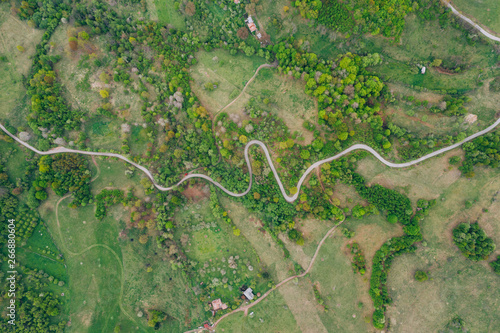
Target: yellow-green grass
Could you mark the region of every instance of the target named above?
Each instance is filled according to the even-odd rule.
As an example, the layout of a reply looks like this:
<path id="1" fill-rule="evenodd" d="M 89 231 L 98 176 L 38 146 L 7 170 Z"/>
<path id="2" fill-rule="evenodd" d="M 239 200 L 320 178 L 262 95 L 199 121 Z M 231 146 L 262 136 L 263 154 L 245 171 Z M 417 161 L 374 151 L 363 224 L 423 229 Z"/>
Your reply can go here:
<path id="1" fill-rule="evenodd" d="M 175 238 L 180 240 L 183 235 L 188 236 L 188 242 L 182 247 L 188 259 L 197 261 L 199 265 L 195 267 L 193 284 L 200 285 L 201 281 L 205 285 L 209 284 L 214 277 L 222 281 L 223 278 L 228 278 L 227 286 L 221 285 L 214 288 L 216 298 L 220 298 L 226 302 L 241 296 L 239 289 L 243 285 L 248 285 L 255 281 L 254 293 L 264 293 L 268 288 L 268 281 L 257 276 L 267 268 L 260 263 L 259 255 L 252 247 L 251 243 L 246 239 L 244 234 L 237 236 L 233 234 L 233 230 L 229 224 L 213 216 L 208 198 L 196 203 L 188 204 L 175 215 L 176 227 Z M 231 256 L 240 258 L 236 260 L 237 268 L 228 267 L 227 260 Z M 210 224 L 212 226 L 199 228 L 202 223 Z M 222 274 L 222 270 L 226 270 L 226 274 Z M 252 271 L 247 267 L 253 266 Z M 228 286 L 233 286 L 231 291 Z"/>
<path id="2" fill-rule="evenodd" d="M 196 95 L 204 106 L 212 113 L 216 113 L 239 95 L 248 80 L 254 75 L 255 71 L 260 65 L 265 63 L 265 59 L 256 56 L 248 57 L 240 53 L 234 56 L 230 55 L 228 51 L 224 50 L 216 50 L 210 52 L 200 51 L 195 56 L 198 63 L 190 68 L 190 74 L 194 81 L 191 83 L 191 87 Z M 208 91 L 204 89 L 204 85 L 208 82 L 218 82 L 218 88 L 213 91 Z"/>
<path id="3" fill-rule="evenodd" d="M 384 38 L 368 38 L 363 41 L 363 47 L 369 51 L 382 53 L 385 57 L 385 63 L 372 69 L 387 81 L 394 82 L 401 82 L 405 84 L 418 86 L 432 90 L 452 90 L 467 91 L 477 87 L 477 78 L 482 69 L 486 74 L 481 75 L 486 79 L 489 72 L 489 67 L 494 66 L 496 61 L 496 56 L 491 51 L 491 46 L 479 43 L 472 45 L 467 42 L 461 31 L 450 26 L 443 29 L 440 28 L 437 21 L 424 21 L 411 14 L 406 19 L 406 24 L 402 39 L 401 45 L 395 44 L 389 44 Z M 433 59 L 441 59 L 446 63 L 460 63 L 462 68 L 467 67 L 465 71 L 459 74 L 450 75 L 440 73 L 432 68 L 424 75 L 417 73 L 416 61 L 429 61 Z M 407 65 L 408 60 L 416 65 Z"/>
<path id="4" fill-rule="evenodd" d="M 277 283 L 288 277 L 296 274 L 293 268 L 293 261 L 289 259 L 284 259 L 284 251 L 277 244 L 267 232 L 263 232 L 263 224 L 259 218 L 259 214 L 251 213 L 240 204 L 235 202 L 228 198 L 222 196 L 221 201 L 222 206 L 228 211 L 228 216 L 232 219 L 235 224 L 241 231 L 241 235 L 247 239 L 259 257 L 261 262 L 265 265 L 273 280 Z"/>
<path id="5" fill-rule="evenodd" d="M 158 22 L 164 25 L 171 25 L 177 29 L 182 30 L 185 28 L 185 22 L 184 18 L 178 11 L 174 9 L 174 0 L 148 0 L 147 3 L 149 12 L 153 20 L 158 20 Z"/>
<path id="6" fill-rule="evenodd" d="M 246 96 L 242 97 L 242 101 L 248 101 L 250 97 L 268 99 L 270 104 L 259 103 L 259 105 L 262 109 L 275 114 L 285 122 L 291 133 L 298 132 L 304 139 L 303 143 L 309 144 L 313 138 L 313 133 L 308 131 L 303 127 L 303 123 L 307 120 L 313 123 L 317 122 L 317 103 L 314 98 L 305 94 L 305 89 L 304 82 L 287 75 L 279 74 L 275 69 L 267 68 L 263 68 L 259 72 L 256 78 L 249 86 L 246 91 Z M 227 113 L 241 113 L 236 107 L 232 106 L 227 109 Z"/>
<path id="7" fill-rule="evenodd" d="M 476 168 L 476 176 L 470 180 L 460 176 L 456 166 L 451 167 L 448 162 L 451 156 L 463 154 L 457 150 L 425 162 L 415 167 L 399 170 L 395 169 L 389 170 L 370 157 L 361 162 L 358 171 L 371 183 L 377 183 L 392 188 L 398 189 L 408 195 L 414 204 L 418 198 L 437 199 L 437 204 L 421 223 L 424 242 L 420 245 L 416 254 L 405 255 L 396 259 L 390 271 L 388 280 L 389 292 L 394 301 L 393 305 L 389 307 L 388 316 L 391 327 L 395 332 L 410 332 L 417 326 L 428 332 L 442 329 L 457 314 L 465 320 L 467 329 L 480 332 L 489 330 L 500 325 L 494 309 L 498 308 L 498 279 L 486 262 L 475 263 L 464 258 L 452 241 L 451 236 L 453 228 L 459 223 L 478 221 L 480 225 L 497 245 L 500 238 L 499 202 L 493 198 L 500 185 L 499 171 L 488 168 Z M 413 275 L 416 270 L 425 270 L 430 272 L 431 280 L 421 283 L 415 281 Z M 475 202 L 471 208 L 465 209 L 465 200 Z M 493 259 L 500 251 L 496 250 Z"/>
<path id="8" fill-rule="evenodd" d="M 8 143 L 4 141 L 0 141 L 0 153 L 3 159 L 5 157 L 5 165 L 7 169 L 7 173 L 11 181 L 15 183 L 16 179 L 20 178 L 24 175 L 26 168 L 29 164 L 26 160 L 27 156 L 17 143 Z"/>
<path id="9" fill-rule="evenodd" d="M 96 149 L 117 149 L 121 147 L 120 134 L 120 124 L 125 123 L 136 123 L 141 121 L 140 108 L 143 103 L 137 94 L 131 92 L 125 93 L 130 89 L 125 87 L 120 83 L 116 83 L 110 76 L 107 84 L 100 79 L 102 72 L 111 73 L 110 67 L 95 67 L 93 58 L 82 62 L 82 57 L 88 54 L 90 49 L 97 59 L 103 59 L 107 57 L 103 46 L 109 41 L 107 36 L 95 37 L 86 42 L 79 41 L 79 51 L 70 51 L 68 44 L 68 38 L 83 29 L 69 26 L 60 26 L 55 31 L 51 40 L 55 45 L 50 53 L 62 56 L 55 66 L 58 71 L 58 78 L 64 86 L 64 96 L 66 100 L 74 109 L 82 111 L 83 115 L 90 119 L 83 123 L 90 142 L 90 146 Z M 109 102 L 112 107 L 111 111 L 119 117 L 112 120 L 97 114 L 96 109 Z M 100 90 L 104 89 L 110 93 L 110 97 L 105 99 L 100 96 Z"/>
<path id="10" fill-rule="evenodd" d="M 168 313 L 168 319 L 160 328 L 160 332 L 182 332 L 198 326 L 208 318 L 203 306 L 199 301 L 193 291 L 191 283 L 181 269 L 173 270 L 169 262 L 165 260 L 165 251 L 157 247 L 155 239 L 151 237 L 147 244 L 140 244 L 138 240 L 140 231 L 134 230 L 127 230 L 127 234 L 120 242 L 125 265 L 125 288 L 123 302 L 129 308 L 136 312 L 141 311 L 146 313 L 145 309 L 156 309 Z M 152 272 L 147 272 L 148 267 Z"/>
<path id="11" fill-rule="evenodd" d="M 285 301 L 279 292 L 275 291 L 264 300 L 249 310 L 249 315 L 247 316 L 240 312 L 230 316 L 218 325 L 217 330 L 223 332 L 241 333 L 246 332 L 273 332 L 290 333 L 301 332 L 297 325 L 295 320 Z"/>
<path id="12" fill-rule="evenodd" d="M 500 293 L 498 276 L 494 274 L 486 262 L 473 262 L 465 258 L 451 240 L 452 229 L 459 223 L 478 221 L 489 237 L 493 239 L 498 249 L 500 236 L 500 221 L 499 217 L 500 207 L 498 200 L 493 201 L 493 197 L 500 186 L 499 170 L 480 170 L 472 180 L 461 178 L 449 187 L 443 189 L 437 206 L 431 210 L 430 214 L 421 224 L 425 243 L 418 250 L 415 255 L 406 255 L 395 260 L 388 278 L 389 292 L 394 301 L 388 313 L 394 332 L 408 332 L 417 325 L 424 331 L 436 331 L 443 328 L 456 314 L 466 322 L 466 328 L 472 332 L 482 332 L 495 331 L 500 325 L 500 321 L 496 310 L 499 305 Z M 414 280 L 413 274 L 416 270 L 429 271 L 430 280 L 421 283 Z M 465 209 L 464 200 L 478 200 L 471 208 Z M 496 258 L 500 251 L 496 250 L 491 258 Z"/>
<path id="13" fill-rule="evenodd" d="M 456 9 L 466 16 L 470 18 L 484 28 L 492 30 L 495 35 L 500 36 L 500 20 L 498 19 L 500 16 L 500 4 L 495 0 L 454 0 L 453 3 Z"/>
<path id="14" fill-rule="evenodd" d="M 11 14 L 9 2 L 0 4 L 0 56 L 6 57 L 6 61 L 0 61 L 0 119 L 4 124 L 7 120 L 14 127 L 27 125 L 25 119 L 28 113 L 28 103 L 30 102 L 26 97 L 26 91 L 23 86 L 22 81 L 22 76 L 27 75 L 32 62 L 30 58 L 35 52 L 35 47 L 41 39 L 43 31 L 30 28 L 27 24 Z M 22 52 L 18 50 L 17 45 L 25 49 Z"/>

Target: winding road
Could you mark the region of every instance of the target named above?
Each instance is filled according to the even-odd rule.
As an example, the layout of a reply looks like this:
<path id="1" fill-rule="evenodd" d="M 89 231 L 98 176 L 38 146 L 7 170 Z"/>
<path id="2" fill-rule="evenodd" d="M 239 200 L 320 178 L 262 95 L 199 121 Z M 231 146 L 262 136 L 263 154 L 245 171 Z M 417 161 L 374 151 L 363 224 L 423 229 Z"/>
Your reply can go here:
<path id="1" fill-rule="evenodd" d="M 451 3 L 451 1 L 444 1 L 444 2 L 448 8 L 450 8 L 454 15 L 455 15 L 459 17 L 470 24 L 488 38 L 495 41 L 500 42 L 500 37 L 498 37 L 490 33 L 480 26 L 467 17 L 462 14 L 456 9 L 455 9 Z"/>
<path id="2" fill-rule="evenodd" d="M 250 147 L 256 145 L 260 147 L 264 152 L 269 165 L 278 184 L 281 192 L 286 201 L 292 203 L 297 199 L 300 192 L 300 188 L 307 177 L 314 169 L 325 163 L 330 162 L 350 153 L 357 150 L 364 150 L 370 153 L 388 167 L 397 168 L 403 168 L 411 166 L 456 148 L 466 143 L 495 129 L 500 123 L 500 119 L 497 119 L 493 124 L 459 142 L 444 148 L 435 151 L 410 162 L 399 163 L 395 163 L 385 160 L 379 153 L 369 146 L 364 144 L 356 144 L 333 156 L 316 162 L 309 167 L 302 175 L 296 187 L 298 192 L 290 196 L 287 193 L 273 163 L 267 146 L 262 142 L 258 140 L 252 140 L 245 145 L 244 155 L 248 168 L 250 182 L 247 189 L 241 193 L 236 193 L 229 190 L 209 176 L 202 174 L 195 173 L 189 174 L 183 178 L 176 184 L 169 187 L 165 187 L 157 183 L 149 170 L 126 157 L 122 155 L 114 153 L 96 152 L 72 149 L 64 147 L 60 147 L 54 148 L 48 151 L 40 151 L 11 133 L 0 123 L 0 128 L 13 139 L 25 147 L 40 155 L 50 155 L 62 153 L 74 153 L 93 156 L 97 156 L 116 157 L 134 166 L 144 172 L 150 179 L 155 187 L 161 191 L 169 191 L 176 188 L 188 180 L 194 178 L 204 179 L 211 183 L 227 194 L 234 197 L 242 197 L 250 192 L 252 185 L 252 169 L 250 161 L 249 152 Z"/>

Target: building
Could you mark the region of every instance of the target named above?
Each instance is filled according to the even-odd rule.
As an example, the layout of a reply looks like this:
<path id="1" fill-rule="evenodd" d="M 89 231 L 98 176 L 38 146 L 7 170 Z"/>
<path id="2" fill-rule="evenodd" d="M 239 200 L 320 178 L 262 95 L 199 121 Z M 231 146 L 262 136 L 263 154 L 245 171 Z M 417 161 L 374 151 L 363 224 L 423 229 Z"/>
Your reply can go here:
<path id="1" fill-rule="evenodd" d="M 220 298 L 211 302 L 212 309 L 214 312 L 220 310 L 220 309 L 224 310 L 227 309 L 227 304 L 223 303 L 222 302 Z"/>
<path id="2" fill-rule="evenodd" d="M 248 300 L 252 300 L 254 297 L 253 290 L 250 288 L 249 288 L 245 290 L 243 294 L 244 294 L 244 295 Z"/>

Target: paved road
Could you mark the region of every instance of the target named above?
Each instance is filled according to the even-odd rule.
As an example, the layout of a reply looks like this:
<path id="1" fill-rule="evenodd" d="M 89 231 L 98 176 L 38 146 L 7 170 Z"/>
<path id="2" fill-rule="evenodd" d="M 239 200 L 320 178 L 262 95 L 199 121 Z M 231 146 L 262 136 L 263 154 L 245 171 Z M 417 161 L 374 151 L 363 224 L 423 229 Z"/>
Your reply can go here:
<path id="1" fill-rule="evenodd" d="M 41 151 L 33 147 L 12 134 L 0 123 L 0 127 L 4 132 L 16 141 L 27 148 L 41 155 L 50 155 L 62 153 L 74 153 L 95 156 L 99 156 L 116 157 L 134 166 L 142 171 L 149 177 L 156 188 L 161 191 L 169 191 L 174 189 L 186 181 L 192 178 L 199 178 L 204 179 L 211 183 L 229 195 L 235 197 L 242 197 L 249 193 L 251 189 L 253 180 L 252 173 L 252 169 L 249 156 L 249 148 L 255 145 L 259 146 L 264 152 L 270 167 L 281 191 L 286 201 L 293 202 L 297 199 L 302 185 L 308 175 L 316 168 L 324 164 L 337 159 L 351 152 L 358 150 L 364 150 L 369 152 L 385 165 L 394 168 L 403 168 L 411 166 L 456 148 L 467 142 L 472 140 L 491 131 L 500 124 L 500 118 L 490 126 L 468 137 L 462 141 L 438 150 L 412 161 L 403 163 L 394 163 L 386 160 L 376 151 L 372 148 L 364 144 L 356 144 L 350 147 L 336 155 L 316 162 L 309 167 L 304 173 L 297 184 L 297 193 L 291 196 L 287 194 L 270 156 L 268 149 L 264 143 L 255 139 L 246 144 L 244 154 L 250 177 L 250 181 L 247 190 L 241 193 L 237 193 L 230 191 L 207 175 L 194 173 L 187 175 L 174 186 L 166 187 L 158 184 L 149 170 L 142 166 L 119 154 L 114 153 L 94 152 L 72 149 L 64 147 L 59 147 L 46 151 Z"/>
<path id="2" fill-rule="evenodd" d="M 454 14 L 459 17 L 473 26 L 478 30 L 484 35 L 490 39 L 495 41 L 500 42 L 500 37 L 498 37 L 490 33 L 477 24 L 467 17 L 462 14 L 451 5 L 451 2 L 447 2 L 445 1 L 447 7 L 449 7 L 453 13 Z"/>

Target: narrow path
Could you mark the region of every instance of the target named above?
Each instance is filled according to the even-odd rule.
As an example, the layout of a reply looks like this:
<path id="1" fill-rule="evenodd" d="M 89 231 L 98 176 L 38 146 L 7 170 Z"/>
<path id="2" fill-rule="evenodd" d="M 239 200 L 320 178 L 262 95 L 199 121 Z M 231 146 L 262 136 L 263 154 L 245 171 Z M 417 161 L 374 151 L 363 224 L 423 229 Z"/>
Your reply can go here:
<path id="1" fill-rule="evenodd" d="M 344 220 L 329 230 L 321 240 L 319 243 L 317 248 L 311 260 L 309 265 L 306 270 L 302 273 L 298 275 L 291 276 L 287 278 L 279 283 L 273 288 L 269 290 L 254 302 L 225 314 L 221 317 L 212 325 L 211 330 L 215 329 L 218 324 L 225 318 L 237 312 L 243 312 L 247 315 L 249 309 L 259 303 L 264 299 L 272 292 L 295 278 L 299 278 L 303 277 L 310 272 L 313 266 L 319 252 L 322 246 L 326 240 L 337 228 L 339 226 L 344 222 Z M 190 332 L 197 330 L 187 331 Z"/>
<path id="2" fill-rule="evenodd" d="M 56 223 L 60 238 L 61 246 L 66 253 L 70 256 L 79 256 L 95 248 L 101 247 L 111 252 L 117 261 L 119 265 L 121 273 L 120 284 L 120 292 L 118 302 L 119 307 L 122 312 L 126 316 L 133 322 L 137 325 L 135 318 L 126 311 L 123 305 L 122 299 L 123 297 L 125 280 L 124 277 L 124 269 L 122 261 L 116 252 L 112 248 L 105 244 L 94 244 L 87 247 L 79 252 L 74 252 L 69 249 L 65 244 L 61 229 L 59 218 L 59 207 L 60 203 L 71 196 L 71 193 L 64 196 L 57 201 L 55 208 Z M 98 176 L 91 180 L 91 182 L 95 180 Z"/>
<path id="3" fill-rule="evenodd" d="M 357 150 L 363 150 L 367 151 L 384 164 L 389 167 L 396 168 L 405 168 L 416 164 L 456 148 L 466 143 L 495 129 L 500 123 L 500 119 L 497 119 L 493 124 L 459 142 L 435 151 L 424 156 L 409 162 L 399 163 L 395 163 L 385 160 L 379 153 L 369 146 L 362 144 L 356 144 L 333 156 L 316 162 L 309 167 L 301 177 L 296 187 L 298 192 L 291 196 L 287 194 L 270 156 L 268 149 L 264 143 L 258 140 L 253 140 L 247 143 L 245 147 L 244 154 L 248 169 L 249 175 L 249 184 L 247 189 L 241 193 L 236 193 L 229 190 L 209 176 L 202 174 L 193 173 L 184 177 L 173 186 L 167 187 L 158 184 L 149 170 L 126 157 L 120 154 L 77 150 L 64 147 L 60 147 L 54 148 L 48 151 L 41 151 L 21 140 L 10 132 L 0 123 L 0 127 L 6 134 L 22 145 L 40 155 L 50 155 L 62 153 L 74 153 L 88 155 L 114 157 L 118 158 L 134 166 L 144 172 L 150 179 L 156 188 L 161 191 L 170 191 L 175 189 L 183 183 L 192 178 L 197 178 L 204 179 L 211 183 L 229 195 L 235 197 L 242 197 L 249 193 L 251 189 L 253 180 L 252 173 L 252 169 L 249 156 L 249 149 L 254 145 L 260 146 L 264 152 L 269 165 L 278 184 L 281 192 L 286 201 L 293 202 L 297 199 L 302 185 L 308 175 L 316 168 L 325 163 L 330 162 L 350 153 Z"/>
<path id="4" fill-rule="evenodd" d="M 450 8 L 454 15 L 458 16 L 459 17 L 470 24 L 475 28 L 480 31 L 483 35 L 490 39 L 494 41 L 500 42 L 500 37 L 498 37 L 490 33 L 477 24 L 467 17 L 462 14 L 456 9 L 452 5 L 450 0 L 446 0 L 443 2 L 447 5 L 446 6 Z"/>

